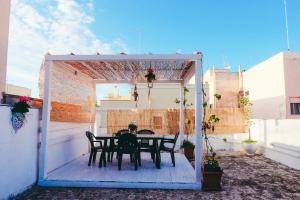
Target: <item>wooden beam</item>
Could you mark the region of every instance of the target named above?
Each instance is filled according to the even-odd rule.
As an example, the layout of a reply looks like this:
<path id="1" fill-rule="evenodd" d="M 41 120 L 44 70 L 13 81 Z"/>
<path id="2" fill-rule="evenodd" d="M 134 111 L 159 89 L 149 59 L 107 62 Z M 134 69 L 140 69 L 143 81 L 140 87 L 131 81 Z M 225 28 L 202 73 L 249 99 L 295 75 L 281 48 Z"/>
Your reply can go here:
<path id="1" fill-rule="evenodd" d="M 118 80 L 122 80 L 123 79 L 121 75 L 120 76 L 120 72 L 116 71 L 108 62 L 103 62 L 105 66 L 106 67 L 107 67 L 112 74 L 113 74 L 114 78 Z"/>
<path id="2" fill-rule="evenodd" d="M 128 69 L 127 71 L 124 66 L 119 64 L 118 62 L 112 62 L 112 64 L 118 67 L 118 71 L 121 75 L 123 79 L 128 79 L 133 77 L 129 77 Z M 128 73 L 125 73 L 126 72 Z"/>
<path id="3" fill-rule="evenodd" d="M 98 62 L 88 61 L 90 62 L 86 62 L 88 63 L 97 71 L 99 70 L 100 72 L 98 73 L 103 74 L 101 75 L 105 78 L 103 79 L 107 79 L 112 78 L 108 75 L 110 74 L 107 74 L 106 70 L 103 69 L 101 65 L 102 64 Z"/>
<path id="4" fill-rule="evenodd" d="M 90 65 L 88 64 L 90 63 L 82 62 L 81 63 L 81 64 L 94 73 L 97 77 L 102 79 L 105 78 L 104 76 L 97 71 Z"/>

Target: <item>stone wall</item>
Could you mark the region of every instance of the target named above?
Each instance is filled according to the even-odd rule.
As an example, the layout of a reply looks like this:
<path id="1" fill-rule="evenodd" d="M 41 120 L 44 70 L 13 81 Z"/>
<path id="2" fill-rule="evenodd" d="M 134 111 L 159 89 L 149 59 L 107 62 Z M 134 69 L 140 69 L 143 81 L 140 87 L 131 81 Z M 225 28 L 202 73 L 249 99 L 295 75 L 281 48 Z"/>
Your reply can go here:
<path id="1" fill-rule="evenodd" d="M 51 86 L 51 96 L 52 106 L 51 117 L 51 121 L 70 122 L 94 122 L 95 116 L 96 93 L 94 81 L 88 76 L 76 70 L 69 66 L 54 62 L 52 69 Z M 44 81 L 45 67 L 41 66 L 40 70 L 39 85 L 39 94 L 41 99 L 43 99 L 44 89 Z M 56 103 L 54 108 L 53 102 L 57 102 Z M 59 106 L 62 109 L 58 109 Z"/>

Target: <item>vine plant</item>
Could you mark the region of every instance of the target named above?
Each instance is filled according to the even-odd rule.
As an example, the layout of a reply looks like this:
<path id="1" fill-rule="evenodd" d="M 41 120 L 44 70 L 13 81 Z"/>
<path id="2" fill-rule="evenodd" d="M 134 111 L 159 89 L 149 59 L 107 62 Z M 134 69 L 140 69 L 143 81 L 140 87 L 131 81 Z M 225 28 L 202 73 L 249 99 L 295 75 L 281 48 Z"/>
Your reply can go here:
<path id="1" fill-rule="evenodd" d="M 203 88 L 202 90 L 203 94 L 202 98 L 203 102 L 203 109 L 202 128 L 202 135 L 204 139 L 206 148 L 206 158 L 205 156 L 206 161 L 204 163 L 205 170 L 209 170 L 216 171 L 220 170 L 219 164 L 216 158 L 216 154 L 213 147 L 210 142 L 208 136 L 208 134 L 210 134 L 214 133 L 216 122 L 217 124 L 220 120 L 220 119 L 217 115 L 213 114 L 208 115 L 207 117 L 209 109 L 211 109 L 210 105 L 208 109 L 208 103 L 206 99 L 207 94 L 205 92 Z M 217 101 L 221 99 L 221 95 L 219 94 L 215 94 L 214 97 Z"/>
<path id="2" fill-rule="evenodd" d="M 193 106 L 193 104 L 188 102 L 187 98 L 188 92 L 189 94 L 189 89 L 186 87 L 182 88 L 184 89 L 183 94 L 183 104 L 184 110 L 189 107 L 192 106 Z M 187 134 L 187 139 L 184 139 L 184 140 L 181 147 L 183 148 L 187 147 L 188 148 L 194 148 L 195 145 L 190 141 L 189 141 L 188 137 L 189 135 L 189 131 L 185 134 Z M 192 123 L 191 119 L 187 119 L 186 121 L 185 119 L 184 125 L 185 123 L 185 128 L 186 130 L 190 130 L 191 128 Z M 179 104 L 181 102 L 177 97 L 175 100 L 175 103 Z"/>

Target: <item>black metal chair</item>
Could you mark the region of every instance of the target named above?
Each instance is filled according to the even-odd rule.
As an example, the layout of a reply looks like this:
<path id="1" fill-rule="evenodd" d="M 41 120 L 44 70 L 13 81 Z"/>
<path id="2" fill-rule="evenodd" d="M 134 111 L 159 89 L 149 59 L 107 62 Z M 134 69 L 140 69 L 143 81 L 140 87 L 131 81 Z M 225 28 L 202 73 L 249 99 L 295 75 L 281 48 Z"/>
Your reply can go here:
<path id="1" fill-rule="evenodd" d="M 151 157 L 153 161 L 154 163 L 155 161 L 155 147 L 153 143 L 151 144 L 150 145 L 150 140 L 148 139 L 141 139 L 139 146 L 140 150 L 140 152 L 147 152 L 151 153 Z M 136 133 L 139 134 L 151 135 L 155 134 L 152 130 L 144 129 L 140 130 Z"/>
<path id="2" fill-rule="evenodd" d="M 103 146 L 101 141 L 97 140 L 96 140 L 95 136 L 92 132 L 88 131 L 86 131 L 86 136 L 88 139 L 90 143 L 90 154 L 88 164 L 89 167 L 91 165 L 91 161 L 93 161 L 93 163 L 95 163 L 97 152 L 101 152 L 102 153 L 103 151 Z M 94 145 L 97 144 L 99 145 Z M 100 160 L 101 162 L 101 157 Z M 102 158 L 102 154 L 101 155 Z"/>
<path id="3" fill-rule="evenodd" d="M 162 151 L 170 153 L 173 165 L 174 167 L 175 165 L 175 154 L 174 149 L 179 135 L 179 131 L 175 136 L 174 139 L 170 138 L 166 138 L 162 139 L 160 145 L 159 150 Z M 168 147 L 164 145 L 167 144 L 171 144 L 171 147 Z"/>
<path id="4" fill-rule="evenodd" d="M 114 134 L 117 136 L 121 135 L 123 133 L 128 133 L 130 131 L 127 129 L 122 129 L 120 130 L 116 133 Z"/>
<path id="5" fill-rule="evenodd" d="M 135 169 L 136 171 L 139 163 L 140 166 L 140 156 L 139 147 L 136 135 L 135 135 L 128 132 L 127 133 L 123 133 L 119 136 L 118 137 L 118 146 L 117 151 L 118 165 L 118 169 L 121 170 L 121 169 L 123 154 L 127 154 L 132 155 L 132 159 L 134 163 Z"/>

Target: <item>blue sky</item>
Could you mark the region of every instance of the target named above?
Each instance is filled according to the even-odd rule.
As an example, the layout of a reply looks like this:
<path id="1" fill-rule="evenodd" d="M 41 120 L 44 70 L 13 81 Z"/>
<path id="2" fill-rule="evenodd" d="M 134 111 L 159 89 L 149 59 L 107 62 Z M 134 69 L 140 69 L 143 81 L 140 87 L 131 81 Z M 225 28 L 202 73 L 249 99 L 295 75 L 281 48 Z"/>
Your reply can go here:
<path id="1" fill-rule="evenodd" d="M 239 63 L 246 69 L 281 51 L 287 50 L 285 31 L 285 24 L 283 0 L 209 0 L 171 1 L 153 0 L 149 1 L 143 0 L 77 0 L 57 0 L 53 1 L 41 0 L 12 0 L 12 7 L 9 48 L 8 71 L 7 82 L 33 88 L 33 96 L 37 96 L 38 71 L 43 56 L 48 50 L 52 53 L 93 53 L 98 52 L 110 54 L 118 53 L 122 51 L 133 54 L 138 53 L 172 53 L 177 52 L 184 53 L 203 52 L 205 70 L 214 65 L 220 67 L 227 65 L 231 66 L 232 70 L 236 70 Z M 292 51 L 300 51 L 300 0 L 287 0 L 290 38 Z M 103 86 L 98 89 L 98 94 L 104 95 L 111 90 L 111 86 Z M 128 87 L 122 86 L 121 94 L 128 93 Z"/>

